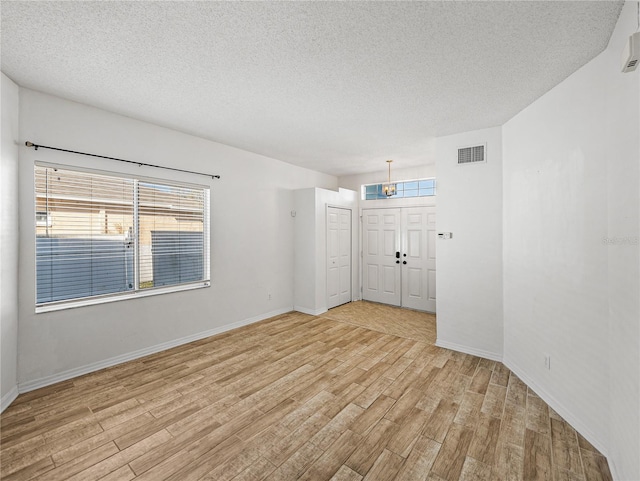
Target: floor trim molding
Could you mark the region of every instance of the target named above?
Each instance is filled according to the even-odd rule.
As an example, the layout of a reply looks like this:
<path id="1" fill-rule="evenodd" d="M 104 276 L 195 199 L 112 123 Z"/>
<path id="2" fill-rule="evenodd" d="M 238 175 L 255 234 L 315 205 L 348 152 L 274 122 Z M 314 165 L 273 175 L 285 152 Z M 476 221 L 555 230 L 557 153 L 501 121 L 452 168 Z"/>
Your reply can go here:
<path id="1" fill-rule="evenodd" d="M 435 344 L 436 346 L 480 357 L 495 361 L 502 362 L 502 355 L 500 354 L 459 344 L 439 339 L 437 339 Z"/>
<path id="2" fill-rule="evenodd" d="M 300 306 L 293 306 L 295 311 L 314 316 L 318 316 L 328 311 L 326 308 L 317 309 L 315 310 L 307 308 Z"/>
<path id="3" fill-rule="evenodd" d="M 143 357 L 152 354 L 170 349 L 178 346 L 209 337 L 273 317 L 290 312 L 292 308 L 282 308 L 243 320 L 166 342 L 107 359 L 38 379 L 17 384 L 17 392 L 24 393 L 106 368 Z M 4 410 L 4 396 L 2 400 Z"/>
<path id="4" fill-rule="evenodd" d="M 559 401 L 548 391 L 539 384 L 522 369 L 508 358 L 504 358 L 503 364 L 517 376 L 539 396 L 555 411 L 563 418 L 600 452 L 606 457 L 611 468 L 612 464 L 608 454 L 608 449 L 581 420 L 580 418 L 574 415 L 572 411 Z"/>
<path id="5" fill-rule="evenodd" d="M 19 394 L 18 386 L 16 384 L 12 389 L 3 396 L 0 401 L 0 413 L 4 411 L 17 397 Z"/>

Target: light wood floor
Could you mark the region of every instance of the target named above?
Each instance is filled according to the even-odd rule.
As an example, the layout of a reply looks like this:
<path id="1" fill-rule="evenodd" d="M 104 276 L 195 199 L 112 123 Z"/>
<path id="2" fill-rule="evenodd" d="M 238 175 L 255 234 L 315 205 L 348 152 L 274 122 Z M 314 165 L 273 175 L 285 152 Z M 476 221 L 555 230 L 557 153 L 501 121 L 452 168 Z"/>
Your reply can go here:
<path id="1" fill-rule="evenodd" d="M 322 317 L 356 325 L 387 334 L 430 344 L 436 344 L 436 319 L 435 314 L 399 308 L 383 304 L 363 301 L 358 301 L 345 304 L 328 311 Z"/>
<path id="2" fill-rule="evenodd" d="M 198 480 L 332 480 L 339 481 L 432 480 L 525 480 L 586 481 L 611 479 L 605 459 L 502 364 L 442 349 L 398 332 L 397 322 L 431 322 L 425 332 L 435 332 L 434 316 L 356 302 L 318 317 L 292 313 L 19 396 L 1 416 L 1 475 L 3 480 Z M 365 316 L 378 312 L 376 320 L 358 320 L 358 309 Z"/>

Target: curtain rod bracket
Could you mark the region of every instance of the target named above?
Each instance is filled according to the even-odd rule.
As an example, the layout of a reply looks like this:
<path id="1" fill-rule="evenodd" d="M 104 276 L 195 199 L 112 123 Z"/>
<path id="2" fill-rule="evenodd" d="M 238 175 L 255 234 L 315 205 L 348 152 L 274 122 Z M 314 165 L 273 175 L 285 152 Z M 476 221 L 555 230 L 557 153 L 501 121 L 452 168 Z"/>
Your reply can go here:
<path id="1" fill-rule="evenodd" d="M 146 166 L 150 167 L 193 174 L 206 176 L 215 179 L 221 179 L 220 175 L 209 174 L 200 172 L 181 169 L 145 163 L 123 159 L 95 154 L 47 146 L 35 144 L 30 141 L 26 141 L 24 146 L 33 147 L 36 151 L 40 147 L 47 149 L 88 156 L 101 158 L 138 165 L 138 167 Z"/>

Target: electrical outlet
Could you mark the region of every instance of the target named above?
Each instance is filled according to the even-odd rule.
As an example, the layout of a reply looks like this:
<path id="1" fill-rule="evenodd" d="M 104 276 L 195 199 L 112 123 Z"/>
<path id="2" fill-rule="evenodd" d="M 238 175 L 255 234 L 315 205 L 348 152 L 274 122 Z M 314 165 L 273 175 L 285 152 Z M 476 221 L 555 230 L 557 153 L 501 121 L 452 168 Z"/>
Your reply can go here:
<path id="1" fill-rule="evenodd" d="M 547 370 L 551 370 L 551 358 L 549 354 L 545 354 L 544 356 L 544 360 L 545 366 Z"/>

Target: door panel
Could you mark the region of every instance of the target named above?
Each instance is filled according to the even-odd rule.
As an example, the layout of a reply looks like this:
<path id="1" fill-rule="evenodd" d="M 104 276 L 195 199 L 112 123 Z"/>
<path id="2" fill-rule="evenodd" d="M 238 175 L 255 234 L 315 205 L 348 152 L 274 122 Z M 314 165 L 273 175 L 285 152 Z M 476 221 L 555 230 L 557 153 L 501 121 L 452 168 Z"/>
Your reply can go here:
<path id="1" fill-rule="evenodd" d="M 383 274 L 382 278 L 384 289 L 384 294 L 395 295 L 398 289 L 397 288 L 398 281 L 397 276 L 397 270 L 395 266 L 382 266 Z"/>
<path id="2" fill-rule="evenodd" d="M 334 268 L 329 268 L 327 276 L 328 276 L 327 281 L 327 295 L 330 302 L 333 299 L 337 298 L 339 291 L 338 292 L 339 278 L 339 270 Z"/>
<path id="3" fill-rule="evenodd" d="M 328 208 L 327 215 L 327 300 L 328 306 L 338 305 L 339 293 L 339 266 L 338 262 L 339 236 L 339 218 L 338 213 L 334 210 Z"/>
<path id="4" fill-rule="evenodd" d="M 427 256 L 428 282 L 428 296 L 430 304 L 429 310 L 436 312 L 436 237 L 437 239 L 436 230 L 436 219 L 435 208 L 429 210 L 427 217 L 427 227 L 428 249 Z"/>
<path id="5" fill-rule="evenodd" d="M 331 308 L 352 301 L 351 289 L 351 210 L 328 207 L 327 212 L 327 307 Z"/>
<path id="6" fill-rule="evenodd" d="M 396 254 L 400 246 L 400 209 L 368 209 L 363 211 L 363 289 L 363 299 L 378 302 L 399 306 L 401 301 L 400 265 L 397 261 Z"/>
<path id="7" fill-rule="evenodd" d="M 339 243 L 338 236 L 339 234 L 337 229 L 330 229 L 328 235 L 329 235 L 328 244 L 328 255 L 333 258 L 337 258 L 339 254 L 338 250 L 339 248 Z"/>
<path id="8" fill-rule="evenodd" d="M 411 258 L 420 258 L 421 254 L 422 234 L 420 229 L 412 229 L 407 231 L 407 247 L 406 251 L 407 255 Z"/>
<path id="9" fill-rule="evenodd" d="M 376 264 L 369 264 L 365 267 L 367 267 L 366 284 L 365 288 L 369 291 L 375 292 L 378 291 L 379 271 L 379 266 Z M 366 300 L 372 300 L 371 298 Z"/>
<path id="10" fill-rule="evenodd" d="M 383 234 L 384 256 L 387 257 L 391 257 L 395 256 L 396 248 L 396 239 L 397 233 L 395 229 L 384 228 Z"/>
<path id="11" fill-rule="evenodd" d="M 435 304 L 436 296 L 436 271 L 431 269 L 427 272 L 429 272 L 429 279 L 428 294 L 429 300 L 434 302 Z"/>
<path id="12" fill-rule="evenodd" d="M 417 298 L 421 297 L 423 289 L 422 280 L 422 269 L 412 268 L 407 268 L 408 282 L 408 289 L 407 296 Z"/>
<path id="13" fill-rule="evenodd" d="M 402 306 L 415 309 L 435 312 L 435 298 L 430 298 L 430 292 L 436 292 L 429 289 L 430 281 L 434 281 L 435 276 L 430 276 L 431 269 L 435 275 L 435 256 L 433 256 L 433 269 L 430 268 L 431 256 L 429 249 L 429 229 L 433 229 L 435 235 L 435 207 L 412 207 L 402 209 L 403 258 L 402 271 Z"/>
<path id="14" fill-rule="evenodd" d="M 365 244 L 368 246 L 365 250 L 366 254 L 372 256 L 378 256 L 378 234 L 377 230 L 371 230 L 366 232 L 367 241 Z"/>
<path id="15" fill-rule="evenodd" d="M 352 301 L 351 288 L 351 255 L 352 249 L 351 214 L 351 210 L 343 209 L 339 209 L 339 265 L 340 269 L 339 278 L 339 303 L 342 304 Z"/>

